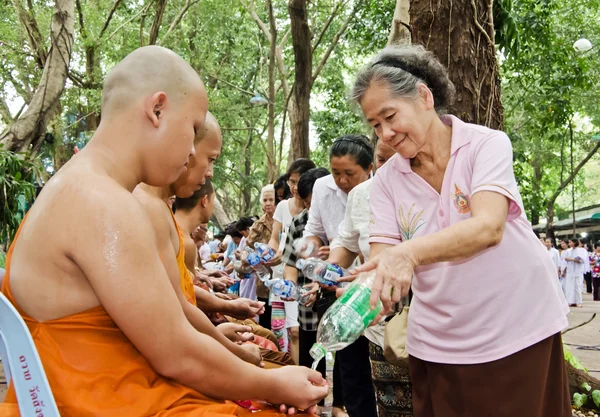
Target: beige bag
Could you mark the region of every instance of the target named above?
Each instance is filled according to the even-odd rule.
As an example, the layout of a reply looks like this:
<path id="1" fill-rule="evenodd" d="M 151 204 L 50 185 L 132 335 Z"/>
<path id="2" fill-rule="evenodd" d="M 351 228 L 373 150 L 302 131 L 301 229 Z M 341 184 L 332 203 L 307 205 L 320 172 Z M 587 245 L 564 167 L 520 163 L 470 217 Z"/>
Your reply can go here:
<path id="1" fill-rule="evenodd" d="M 384 355 L 387 361 L 394 365 L 403 366 L 407 366 L 409 354 L 406 350 L 406 342 L 408 322 L 409 307 L 406 306 L 398 313 L 385 325 L 384 338 Z"/>

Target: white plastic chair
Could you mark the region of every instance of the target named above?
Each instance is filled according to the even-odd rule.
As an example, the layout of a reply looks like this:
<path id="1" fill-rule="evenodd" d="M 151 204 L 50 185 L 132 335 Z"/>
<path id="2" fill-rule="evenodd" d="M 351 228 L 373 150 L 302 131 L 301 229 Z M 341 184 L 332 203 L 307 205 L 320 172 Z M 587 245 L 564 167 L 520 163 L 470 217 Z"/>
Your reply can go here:
<path id="1" fill-rule="evenodd" d="M 59 413 L 38 353 L 28 328 L 18 312 L 6 297 L 0 292 L 0 354 L 8 384 L 13 383 L 21 416 L 28 416 L 60 417 Z"/>

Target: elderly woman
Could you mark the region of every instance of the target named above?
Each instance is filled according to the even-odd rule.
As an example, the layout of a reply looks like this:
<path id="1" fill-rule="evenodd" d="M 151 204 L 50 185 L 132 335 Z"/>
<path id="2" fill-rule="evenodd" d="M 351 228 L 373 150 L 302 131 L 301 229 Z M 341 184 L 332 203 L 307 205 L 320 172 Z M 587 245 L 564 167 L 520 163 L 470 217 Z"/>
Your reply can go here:
<path id="1" fill-rule="evenodd" d="M 455 91 L 446 71 L 431 53 L 418 46 L 386 48 L 359 73 L 353 89 L 353 98 L 378 136 L 398 153 L 374 176 L 370 201 L 372 216 L 370 228 L 371 259 L 357 271 L 377 270 L 376 281 L 373 287 L 372 302 L 380 298 L 387 311 L 412 289 L 414 294 L 409 317 L 407 344 L 415 417 L 571 416 L 570 404 L 560 331 L 567 325 L 568 307 L 559 289 L 553 264 L 533 233 L 527 220 L 512 168 L 512 146 L 505 133 L 466 123 L 453 116 L 440 115 L 452 100 Z"/>

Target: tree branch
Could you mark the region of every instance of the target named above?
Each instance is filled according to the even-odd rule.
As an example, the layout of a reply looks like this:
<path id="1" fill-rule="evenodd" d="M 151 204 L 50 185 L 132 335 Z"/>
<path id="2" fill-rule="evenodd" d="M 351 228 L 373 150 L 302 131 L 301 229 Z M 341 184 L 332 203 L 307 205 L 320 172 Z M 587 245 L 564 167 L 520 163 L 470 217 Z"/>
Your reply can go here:
<path id="1" fill-rule="evenodd" d="M 332 40 L 327 50 L 322 57 L 312 76 L 312 83 L 314 84 L 328 60 L 330 55 L 347 29 L 349 24 L 356 14 L 357 10 L 362 4 L 364 0 L 358 0 L 355 5 L 353 9 L 346 18 L 341 27 L 336 34 Z"/>
<path id="2" fill-rule="evenodd" d="M 322 41 L 325 34 L 332 22 L 337 16 L 342 6 L 347 4 L 347 1 L 340 1 L 336 6 L 331 14 L 325 23 L 320 33 L 312 47 L 312 52 L 313 54 L 318 47 Z"/>
<path id="3" fill-rule="evenodd" d="M 33 14 L 32 10 L 25 10 L 20 0 L 13 0 L 13 3 L 19 15 L 19 19 L 27 34 L 30 45 L 36 56 L 36 60 L 39 68 L 43 68 L 45 64 L 47 55 L 43 43 L 41 32 Z"/>
<path id="4" fill-rule="evenodd" d="M 597 142 L 595 146 L 588 153 L 584 159 L 580 161 L 578 165 L 574 168 L 572 173 L 561 183 L 553 195 L 549 198 L 548 202 L 547 207 L 553 206 L 556 200 L 564 189 L 572 182 L 579 172 L 583 167 L 594 155 L 600 148 L 600 142 Z"/>
<path id="5" fill-rule="evenodd" d="M 87 40 L 84 23 L 82 9 L 80 0 L 75 0 L 75 3 L 78 16 L 79 24 L 79 28 L 80 34 L 85 42 L 86 39 Z"/>
<path id="6" fill-rule="evenodd" d="M 257 14 L 254 8 L 254 3 L 249 4 L 245 4 L 242 0 L 240 0 L 241 4 L 246 7 L 246 8 L 261 30 L 268 40 L 270 43 L 272 40 L 270 34 L 269 28 L 266 25 L 260 18 Z"/>
<path id="7" fill-rule="evenodd" d="M 176 27 L 181 21 L 190 8 L 202 0 L 197 0 L 193 1 L 187 0 L 184 6 L 180 11 L 171 24 L 169 28 L 165 34 L 158 43 L 160 46 L 168 36 Z"/>
<path id="8" fill-rule="evenodd" d="M 121 2 L 121 0 L 114 0 L 114 1 L 113 5 L 101 30 L 99 34 L 98 39 L 102 38 L 102 37 L 107 29 L 117 9 Z"/>
<path id="9" fill-rule="evenodd" d="M 475 1 L 476 0 L 471 0 L 471 4 L 473 9 L 474 15 L 473 17 L 475 25 L 478 29 L 484 36 L 488 42 L 488 44 L 494 46 L 494 44 L 492 40 L 487 32 L 481 25 L 478 20 L 477 11 L 477 7 Z"/>
<path id="10" fill-rule="evenodd" d="M 143 13 L 147 11 L 152 4 L 152 0 L 141 9 L 141 10 L 126 21 L 124 22 L 103 41 L 107 41 L 109 40 L 125 26 L 135 19 Z"/>
<path id="11" fill-rule="evenodd" d="M 4 98 L 5 97 L 0 97 L 0 116 L 1 116 L 3 120 L 5 125 L 10 125 L 14 120 L 10 112 L 10 110 Z"/>
<path id="12" fill-rule="evenodd" d="M 148 45 L 152 45 L 156 44 L 158 37 L 159 32 L 167 2 L 167 0 L 157 0 L 156 8 L 156 12 L 151 28 L 149 36 L 149 40 Z"/>

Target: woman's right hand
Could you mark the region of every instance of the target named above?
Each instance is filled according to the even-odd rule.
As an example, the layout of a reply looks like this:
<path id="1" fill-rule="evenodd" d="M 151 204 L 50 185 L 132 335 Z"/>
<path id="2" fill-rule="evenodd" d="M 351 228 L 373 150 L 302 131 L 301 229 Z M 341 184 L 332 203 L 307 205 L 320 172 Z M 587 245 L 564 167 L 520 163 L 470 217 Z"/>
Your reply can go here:
<path id="1" fill-rule="evenodd" d="M 269 261 L 268 262 L 264 262 L 264 264 L 270 267 L 273 267 L 278 265 L 281 263 L 282 251 L 277 251 L 273 258 Z"/>
<path id="2" fill-rule="evenodd" d="M 296 408 L 300 410 L 309 410 L 328 395 L 328 387 L 327 382 L 319 372 L 304 367 L 294 366 L 286 366 L 281 368 L 269 370 L 275 378 L 273 388 L 265 399 L 272 404 L 285 404 L 288 412 Z"/>
<path id="3" fill-rule="evenodd" d="M 359 273 L 375 270 L 376 274 L 375 281 L 372 288 L 371 299 L 371 309 L 377 305 L 377 300 L 380 299 L 383 305 L 383 313 L 385 314 L 392 311 L 393 305 L 400 302 L 402 298 L 408 296 L 411 285 L 412 279 L 416 265 L 416 261 L 406 244 L 402 244 L 382 250 L 383 251 L 363 265 L 354 270 Z"/>

